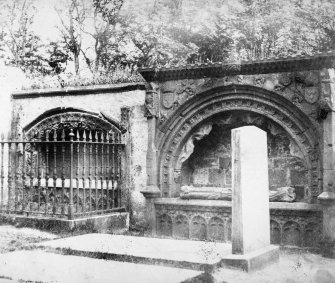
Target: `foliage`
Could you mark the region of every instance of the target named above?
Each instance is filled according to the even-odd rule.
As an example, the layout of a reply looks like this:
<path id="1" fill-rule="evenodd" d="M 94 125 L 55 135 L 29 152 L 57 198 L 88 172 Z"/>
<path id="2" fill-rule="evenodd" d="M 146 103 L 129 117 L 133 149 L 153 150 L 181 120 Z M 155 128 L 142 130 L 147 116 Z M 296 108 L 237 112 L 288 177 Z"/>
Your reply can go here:
<path id="1" fill-rule="evenodd" d="M 41 46 L 40 39 L 33 31 L 32 26 L 34 18 L 35 8 L 31 0 L 15 0 L 10 2 L 2 2 L 0 6 L 1 10 L 0 34 L 1 34 L 0 49 L 1 54 L 0 55 L 6 62 L 15 66 L 19 67 L 27 73 L 31 73 L 35 72 L 44 73 L 48 73 L 48 66 L 43 59 L 41 52 Z"/>
<path id="2" fill-rule="evenodd" d="M 224 62 L 261 59 L 271 57 L 312 54 L 335 48 L 335 2 L 328 0 L 310 2 L 297 0 L 238 0 L 234 1 L 210 0 L 62 0 L 56 9 L 62 24 L 58 28 L 61 37 L 46 44 L 42 43 L 31 27 L 34 17 L 34 0 L 14 0 L 12 4 L 2 5 L 10 16 L 7 21 L 0 22 L 0 36 L 4 43 L 0 44 L 0 52 L 10 58 L 9 62 L 18 66 L 37 77 L 52 77 L 57 85 L 100 83 L 115 81 L 123 81 L 121 73 L 128 74 L 124 70 L 129 70 L 130 81 L 140 76 L 131 77 L 136 73 L 137 66 L 166 66 L 197 62 L 220 61 Z"/>

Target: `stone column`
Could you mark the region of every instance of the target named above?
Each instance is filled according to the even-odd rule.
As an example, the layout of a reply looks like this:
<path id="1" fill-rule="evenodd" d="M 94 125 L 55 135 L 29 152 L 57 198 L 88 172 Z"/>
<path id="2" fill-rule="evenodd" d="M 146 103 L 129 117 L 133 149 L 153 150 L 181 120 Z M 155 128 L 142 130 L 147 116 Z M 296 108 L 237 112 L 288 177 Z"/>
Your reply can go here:
<path id="1" fill-rule="evenodd" d="M 322 138 L 322 151 L 323 159 L 322 157 L 323 183 L 323 192 L 318 197 L 318 199 L 323 206 L 323 239 L 322 243 L 327 246 L 328 250 L 335 241 L 335 115 L 334 111 L 335 95 L 335 85 L 334 87 L 335 74 L 334 69 L 323 69 L 320 74 L 321 78 L 321 94 L 319 102 L 319 118 L 322 122 L 322 131 L 323 129 Z M 335 256 L 334 246 L 333 251 L 328 254 Z"/>
<path id="2" fill-rule="evenodd" d="M 269 204 L 268 158 L 267 155 L 267 139 L 266 132 L 254 126 L 247 126 L 232 130 L 232 231 L 232 253 L 242 255 L 270 246 L 270 227 Z"/>
<path id="3" fill-rule="evenodd" d="M 323 174 L 322 178 L 323 182 L 322 187 L 323 187 L 323 191 L 318 198 L 321 202 L 325 203 L 334 202 L 335 200 L 335 189 L 334 191 L 335 183 L 335 159 L 335 116 L 333 112 L 333 107 L 335 100 L 335 94 L 334 83 L 335 75 L 333 69 L 323 69 L 320 74 L 321 78 L 321 93 L 319 103 L 319 120 L 322 121 L 322 161 L 323 159 L 322 168 Z"/>
<path id="4" fill-rule="evenodd" d="M 156 225 L 154 201 L 155 198 L 161 195 L 157 182 L 158 178 L 157 173 L 157 152 L 155 140 L 156 134 L 156 130 L 157 120 L 159 112 L 158 107 L 158 92 L 151 90 L 146 91 L 145 111 L 145 115 L 148 120 L 148 142 L 146 166 L 147 168 L 147 185 L 146 189 L 141 191 L 146 199 L 146 216 L 149 225 L 149 229 L 154 236 L 155 230 Z"/>
<path id="5" fill-rule="evenodd" d="M 156 197 L 160 195 L 160 191 L 157 184 L 157 151 L 155 141 L 156 131 L 156 127 L 158 115 L 158 95 L 156 91 L 148 90 L 146 94 L 146 105 L 145 103 L 146 111 L 145 115 L 148 120 L 148 138 L 147 161 L 147 172 L 148 176 L 147 183 L 147 189 L 141 192 L 146 196 L 144 197 Z"/>

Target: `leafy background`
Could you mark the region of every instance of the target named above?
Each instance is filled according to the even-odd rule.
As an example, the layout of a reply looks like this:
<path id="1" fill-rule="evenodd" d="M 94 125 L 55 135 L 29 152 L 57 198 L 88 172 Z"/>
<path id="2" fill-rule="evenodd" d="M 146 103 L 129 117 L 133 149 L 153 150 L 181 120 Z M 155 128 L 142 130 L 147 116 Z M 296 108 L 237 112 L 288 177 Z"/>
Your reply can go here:
<path id="1" fill-rule="evenodd" d="M 335 49 L 335 2 L 330 0 L 253 0 L 92 0 L 0 0 L 0 59 L 4 64 L 21 68 L 29 80 L 28 88 L 58 87 L 97 84 L 142 81 L 137 71 L 138 66 L 151 66 L 155 67 L 202 62 L 228 62 L 300 55 L 310 55 Z M 53 18 L 54 24 L 48 27 L 40 19 L 42 13 L 45 20 Z M 48 8 L 41 11 L 42 2 Z"/>

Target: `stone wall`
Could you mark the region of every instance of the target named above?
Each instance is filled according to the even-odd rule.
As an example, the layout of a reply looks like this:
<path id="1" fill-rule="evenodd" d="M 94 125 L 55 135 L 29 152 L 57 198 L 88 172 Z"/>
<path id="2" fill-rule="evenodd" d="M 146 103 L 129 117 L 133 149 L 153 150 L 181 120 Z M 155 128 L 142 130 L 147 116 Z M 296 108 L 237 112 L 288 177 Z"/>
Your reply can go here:
<path id="1" fill-rule="evenodd" d="M 216 116 L 205 123 L 209 123 L 213 126 L 211 132 L 201 140 L 194 140 L 195 147 L 193 152 L 189 158 L 183 163 L 181 177 L 182 175 L 182 185 L 206 186 L 223 187 L 231 187 L 231 129 L 247 125 L 253 124 L 267 132 L 268 140 L 268 155 L 269 173 L 270 189 L 274 190 L 280 187 L 292 186 L 296 188 L 299 200 L 304 197 L 308 192 L 307 169 L 303 154 L 296 144 L 282 127 L 266 118 L 246 111 L 241 111 L 237 112 L 231 112 Z M 250 140 L 250 145 L 255 141 Z"/>
<path id="2" fill-rule="evenodd" d="M 125 195 L 131 214 L 131 222 L 143 221 L 144 202 L 144 198 L 140 191 L 146 187 L 146 171 L 147 129 L 147 121 L 144 115 L 144 106 L 145 94 L 144 85 L 140 84 L 124 84 L 99 87 L 83 87 L 52 90 L 47 90 L 25 91 L 15 92 L 12 96 L 12 136 L 18 138 L 23 129 L 41 115 L 48 115 L 46 112 L 59 107 L 79 109 L 90 112 L 101 113 L 118 123 L 123 119 L 129 120 L 127 123 L 126 143 L 125 186 L 126 190 Z M 129 117 L 121 117 L 121 108 L 125 108 L 130 109 L 126 112 Z"/>

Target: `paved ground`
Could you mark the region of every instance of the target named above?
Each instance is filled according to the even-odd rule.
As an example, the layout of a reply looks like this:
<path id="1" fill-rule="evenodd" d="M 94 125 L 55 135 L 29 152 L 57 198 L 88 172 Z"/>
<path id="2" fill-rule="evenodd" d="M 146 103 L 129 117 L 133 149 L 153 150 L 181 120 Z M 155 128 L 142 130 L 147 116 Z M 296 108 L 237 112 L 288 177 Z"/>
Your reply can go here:
<path id="1" fill-rule="evenodd" d="M 94 253 L 116 255 L 124 255 L 133 259 L 151 259 L 155 262 L 160 261 L 171 261 L 186 262 L 202 264 L 212 264 L 219 263 L 222 257 L 231 253 L 231 245 L 225 243 L 205 242 L 200 241 L 180 240 L 165 239 L 106 234 L 86 234 L 72 237 L 43 242 L 39 244 L 33 244 L 33 246 L 56 249 L 64 249 L 82 253 Z"/>
<path id="2" fill-rule="evenodd" d="M 269 265 L 269 266 L 261 270 L 250 273 L 247 273 L 239 271 L 226 269 L 221 269 L 214 273 L 214 278 L 218 280 L 218 282 L 245 283 L 312 283 L 335 283 L 335 259 L 324 258 L 319 255 L 304 252 L 294 251 L 280 251 L 280 258 L 278 263 Z"/>
<path id="3" fill-rule="evenodd" d="M 202 272 L 197 271 L 158 266 L 129 263 L 114 261 L 75 256 L 68 256 L 40 251 L 16 251 L 10 253 L 2 254 L 0 257 L 1 275 L 16 280 L 23 279 L 27 281 L 40 282 L 57 282 L 61 283 L 78 282 L 85 282 L 108 283 L 112 282 L 123 283 L 155 283 L 159 282 L 174 283 L 180 282 L 198 275 Z"/>
<path id="4" fill-rule="evenodd" d="M 0 253 L 8 252 L 9 251 L 13 251 L 21 248 L 25 245 L 29 243 L 33 243 L 40 242 L 44 240 L 50 240 L 55 239 L 59 237 L 59 235 L 54 234 L 40 231 L 35 229 L 27 228 L 17 228 L 13 226 L 9 225 L 0 225 Z"/>
<path id="5" fill-rule="evenodd" d="M 188 273 L 193 271 L 146 265 L 108 261 L 97 259 L 48 253 L 40 250 L 21 250 L 25 244 L 47 241 L 59 237 L 58 235 L 47 233 L 32 229 L 22 228 L 17 228 L 10 226 L 0 226 L 0 254 L 0 274 L 0 283 L 29 282 L 82 282 L 86 283 L 93 282 L 141 282 L 140 277 L 147 281 L 147 277 L 153 280 L 144 282 L 179 282 L 198 273 Z M 307 282 L 320 283 L 335 283 L 335 259 L 322 258 L 321 256 L 304 252 L 292 251 L 281 251 L 279 263 L 271 265 L 262 270 L 251 273 L 245 273 L 237 270 L 219 269 L 213 275 L 214 282 L 244 283 L 248 282 L 255 283 L 303 283 Z M 193 283 L 210 282 L 203 279 L 188 281 Z M 116 276 L 123 274 L 120 278 Z M 15 250 L 15 252 L 7 252 Z"/>

